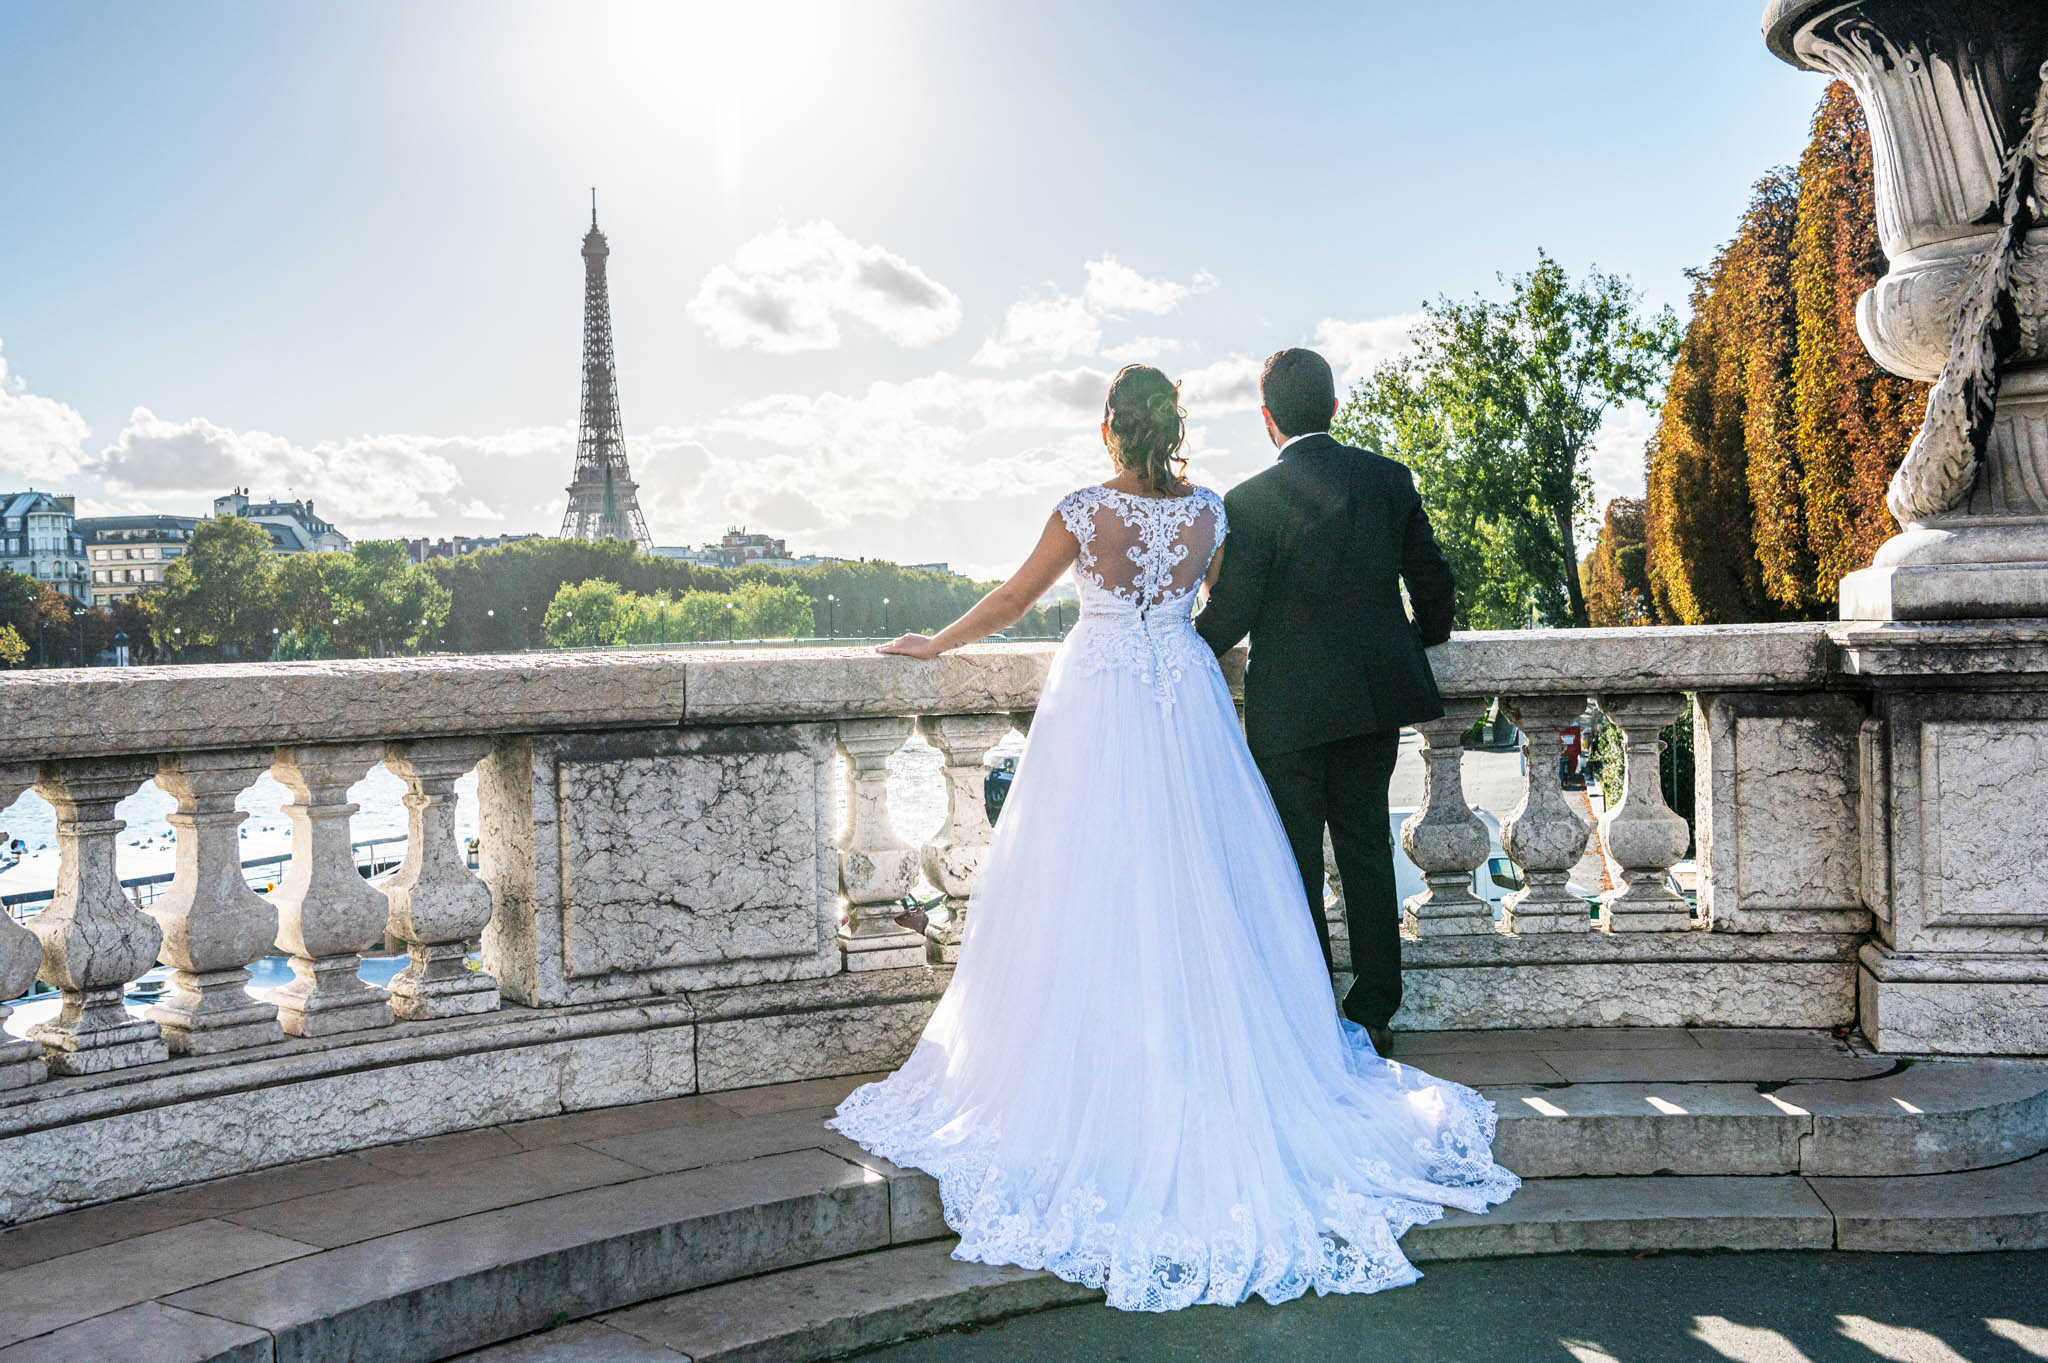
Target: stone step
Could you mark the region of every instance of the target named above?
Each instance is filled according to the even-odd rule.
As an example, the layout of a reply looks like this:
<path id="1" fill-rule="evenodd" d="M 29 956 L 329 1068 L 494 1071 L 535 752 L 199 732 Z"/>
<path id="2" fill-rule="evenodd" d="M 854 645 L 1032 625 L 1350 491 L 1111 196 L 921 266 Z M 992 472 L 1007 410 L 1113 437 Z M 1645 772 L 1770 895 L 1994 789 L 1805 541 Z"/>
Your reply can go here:
<path id="1" fill-rule="evenodd" d="M 1481 1217 L 1450 1211 L 1441 1221 L 1412 1230 L 1402 1243 L 1416 1263 L 1530 1254 L 1754 1249 L 1967 1251 L 2048 1248 L 2048 1155 L 1996 1169 L 1900 1178 L 1674 1177 L 1531 1180 L 1512 1200 Z M 658 1360 L 710 1363 L 812 1363 L 955 1327 L 1100 1296 L 1047 1274 L 952 1261 L 949 1239 L 785 1270 L 649 1302 L 463 1356 L 466 1363 L 643 1363 Z"/>
<path id="2" fill-rule="evenodd" d="M 935 1182 L 870 1156 L 821 1123 L 858 1078 L 778 1085 L 521 1121 L 97 1206 L 0 1231 L 0 1363 L 42 1358 L 213 1359 L 433 1358 L 643 1303 L 944 1237 Z M 2042 1067 L 1972 1061 L 1877 1067 L 1828 1037 L 1721 1048 L 1680 1035 L 1622 1037 L 1597 1057 L 1556 1036 L 1494 1038 L 1490 1051 L 1444 1035 L 1416 1063 L 1455 1079 L 1493 1065 L 1503 1161 L 1531 1179 L 1521 1195 L 1485 1218 L 1452 1213 L 1408 1239 L 1417 1260 L 1598 1249 L 1808 1247 L 1969 1249 L 2048 1244 L 2048 1157 L 2026 1159 L 2043 1145 Z M 820 1266 L 814 1302 L 789 1325 L 847 1339 L 831 1285 L 864 1280 L 890 1312 L 859 1329 L 921 1328 L 957 1309 L 955 1285 L 1010 1303 L 1065 1288 L 943 1265 L 929 1274 Z M 738 1288 L 692 1297 L 693 1330 L 758 1315 Z"/>
<path id="3" fill-rule="evenodd" d="M 1623 1045 L 1598 1045 L 1580 1033 L 1438 1033 L 1396 1037 L 1394 1057 L 1439 1076 L 1480 1087 L 1500 1112 L 1495 1158 L 1526 1177 L 1806 1174 L 1828 1176 L 1941 1173 L 2006 1164 L 2048 1150 L 2048 1063 L 2016 1061 L 1906 1061 L 1877 1055 L 1826 1034 L 1659 1029 L 1631 1032 Z"/>
<path id="4" fill-rule="evenodd" d="M 1042 1272 L 954 1261 L 949 1254 L 955 1241 L 948 1239 L 814 1265 L 691 1292 L 604 1315 L 584 1324 L 633 1341 L 628 1348 L 651 1343 L 694 1363 L 811 1363 L 950 1328 L 1094 1298 L 1101 1294 Z M 475 1356 L 496 1363 L 521 1356 L 509 1347 Z"/>

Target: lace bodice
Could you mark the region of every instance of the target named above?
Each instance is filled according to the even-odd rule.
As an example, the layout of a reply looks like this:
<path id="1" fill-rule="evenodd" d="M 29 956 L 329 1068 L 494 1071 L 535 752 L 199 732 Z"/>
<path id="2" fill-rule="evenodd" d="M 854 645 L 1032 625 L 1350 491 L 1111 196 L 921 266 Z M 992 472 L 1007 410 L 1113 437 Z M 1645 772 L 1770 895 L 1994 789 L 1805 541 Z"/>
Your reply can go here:
<path id="1" fill-rule="evenodd" d="M 1181 498 L 1147 498 L 1096 485 L 1070 492 L 1057 506 L 1064 523 L 1080 544 L 1074 574 L 1084 616 L 1103 613 L 1148 615 L 1159 610 L 1185 614 L 1227 529 L 1222 500 L 1213 490 L 1199 487 Z"/>
<path id="2" fill-rule="evenodd" d="M 1069 642 L 1077 666 L 1088 672 L 1122 667 L 1147 679 L 1163 705 L 1173 704 L 1173 688 L 1184 668 L 1213 661 L 1191 626 L 1192 605 L 1212 560 L 1228 529 L 1222 500 L 1212 489 L 1198 487 L 1181 498 L 1147 498 L 1096 485 L 1070 492 L 1057 506 L 1063 522 L 1079 543 L 1073 573 L 1080 604 L 1080 620 Z"/>

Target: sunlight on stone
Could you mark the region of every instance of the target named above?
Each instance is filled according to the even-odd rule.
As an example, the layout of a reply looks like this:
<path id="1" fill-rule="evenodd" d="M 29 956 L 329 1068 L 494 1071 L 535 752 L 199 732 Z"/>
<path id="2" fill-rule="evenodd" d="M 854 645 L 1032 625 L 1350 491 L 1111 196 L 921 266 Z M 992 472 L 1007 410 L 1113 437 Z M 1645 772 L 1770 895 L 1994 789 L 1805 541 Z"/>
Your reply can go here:
<path id="1" fill-rule="evenodd" d="M 1800 1116 L 1811 1116 L 1807 1110 L 1779 1098 L 1773 1093 L 1762 1093 L 1761 1097 L 1787 1115 Z"/>
<path id="2" fill-rule="evenodd" d="M 2048 1359 L 2048 1329 L 2002 1318 L 1987 1318 L 1985 1322 L 1987 1329 L 1993 1334 L 2015 1345 L 2022 1350 L 2038 1358 Z"/>
<path id="3" fill-rule="evenodd" d="M 1541 1115 L 1552 1117 L 1565 1117 L 1569 1115 L 1565 1110 L 1541 1097 L 1533 1096 L 1527 1096 L 1522 1099 L 1523 1103 Z"/>
<path id="4" fill-rule="evenodd" d="M 1662 1115 L 1686 1115 L 1686 1110 L 1680 1106 L 1665 1099 L 1653 1095 L 1646 1097 L 1645 1102 Z"/>
<path id="5" fill-rule="evenodd" d="M 1899 1363 L 1971 1363 L 1968 1359 L 1931 1333 L 1916 1328 L 1888 1325 L 1862 1316 L 1846 1315 L 1837 1318 L 1841 1323 L 1840 1334 L 1863 1346 L 1879 1357 Z"/>
<path id="6" fill-rule="evenodd" d="M 1894 1096 L 1893 1101 L 1906 1112 L 1913 1115 L 1923 1115 L 1923 1110 L 1902 1098 Z"/>
<path id="7" fill-rule="evenodd" d="M 1808 1356 L 1782 1334 L 1772 1329 L 1741 1325 L 1718 1316 L 1695 1317 L 1693 1336 L 1708 1347 L 1736 1363 L 1812 1363 Z"/>
<path id="8" fill-rule="evenodd" d="M 1615 1356 L 1592 1342 L 1562 1339 L 1558 1342 L 1572 1357 L 1576 1363 L 1622 1363 Z"/>

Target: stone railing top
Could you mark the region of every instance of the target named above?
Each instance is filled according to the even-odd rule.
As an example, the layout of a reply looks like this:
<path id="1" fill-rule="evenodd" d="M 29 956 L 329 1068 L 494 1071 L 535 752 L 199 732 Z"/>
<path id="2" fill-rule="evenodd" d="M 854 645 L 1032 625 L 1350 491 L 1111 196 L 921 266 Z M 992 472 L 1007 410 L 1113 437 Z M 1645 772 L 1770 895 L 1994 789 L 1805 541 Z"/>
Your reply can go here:
<path id="1" fill-rule="evenodd" d="M 533 733 L 700 724 L 822 721 L 848 717 L 1025 710 L 1034 707 L 1054 651 L 1046 643 L 994 643 L 924 662 L 877 655 L 869 648 L 602 650 L 508 655 L 23 672 L 0 675 L 0 731 L 23 760 L 464 734 Z M 1451 696 L 1818 689 L 1845 680 L 2048 671 L 2048 625 L 1861 626 L 1813 624 L 1462 633 L 1430 652 L 1440 688 Z M 1234 687 L 1241 676 L 1242 652 L 1225 660 Z"/>
<path id="2" fill-rule="evenodd" d="M 1948 623 L 1845 622 L 1826 626 L 1836 653 L 1835 667 L 1842 675 L 1881 684 L 1885 679 L 1909 680 L 1920 686 L 1950 678 L 1958 685 L 1982 686 L 1986 677 L 2039 677 L 2048 674 L 2048 620 L 2010 620 Z"/>
<path id="3" fill-rule="evenodd" d="M 1548 694 L 1593 694 L 1603 691 L 1696 691 L 1818 688 L 1830 674 L 1831 652 L 1826 626 L 1818 624 L 1461 632 L 1429 653 L 1439 688 L 1445 695 Z"/>

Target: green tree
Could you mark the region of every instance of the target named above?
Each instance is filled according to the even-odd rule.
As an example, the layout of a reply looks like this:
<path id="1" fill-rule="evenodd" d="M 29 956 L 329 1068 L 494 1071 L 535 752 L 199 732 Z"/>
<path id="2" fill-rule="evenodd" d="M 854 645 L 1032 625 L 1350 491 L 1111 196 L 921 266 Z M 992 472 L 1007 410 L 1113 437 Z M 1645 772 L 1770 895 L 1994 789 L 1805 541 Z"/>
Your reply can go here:
<path id="1" fill-rule="evenodd" d="M 737 588 L 731 597 L 738 608 L 735 625 L 741 636 L 759 639 L 808 636 L 814 633 L 814 606 L 809 596 L 797 585 L 789 583 L 747 582 Z"/>
<path id="2" fill-rule="evenodd" d="M 272 582 L 273 626 L 304 641 L 317 635 L 324 641 L 332 638 L 337 613 L 332 588 L 345 568 L 345 556 L 330 554 L 296 554 L 277 559 Z"/>
<path id="3" fill-rule="evenodd" d="M 163 588 L 146 594 L 154 641 L 159 648 L 202 648 L 232 655 L 246 649 L 269 649 L 272 607 L 271 588 L 275 571 L 269 534 L 253 522 L 238 517 L 224 516 L 200 521 L 184 554 L 165 569 Z"/>
<path id="4" fill-rule="evenodd" d="M 1384 367 L 1355 389 L 1340 415 L 1337 434 L 1410 464 L 1464 595 L 1460 623 L 1492 628 L 1520 622 L 1531 607 L 1547 620 L 1584 626 L 1588 618 L 1579 578 L 1575 527 L 1592 512 L 1592 485 L 1587 463 L 1592 441 L 1607 413 L 1628 402 L 1653 400 L 1661 386 L 1679 335 L 1676 319 L 1668 309 L 1646 316 L 1639 295 L 1625 277 L 1593 271 L 1575 285 L 1557 262 L 1541 252 L 1535 270 L 1504 281 L 1507 298 L 1440 299 L 1426 308 L 1411 357 Z"/>
<path id="5" fill-rule="evenodd" d="M 424 641 L 434 641 L 449 612 L 452 594 L 421 566 L 410 564 L 403 542 L 386 540 L 358 542 L 350 555 L 323 556 L 339 560 L 332 568 L 322 564 L 335 617 L 340 619 L 336 637 L 349 651 L 379 653 L 420 647 Z"/>
<path id="6" fill-rule="evenodd" d="M 674 641 L 706 641 L 745 637 L 739 626 L 736 600 L 731 593 L 694 590 L 684 594 L 673 603 L 669 618 L 674 628 L 669 638 Z"/>
<path id="7" fill-rule="evenodd" d="M 600 578 L 560 586 L 545 613 L 543 623 L 547 642 L 559 647 L 587 647 L 613 645 L 622 640 L 632 611 L 631 598 L 615 584 Z"/>
<path id="8" fill-rule="evenodd" d="M 1498 491 L 1488 479 L 1471 475 L 1458 449 L 1441 400 L 1430 377 L 1413 357 L 1383 365 L 1353 389 L 1332 430 L 1339 438 L 1398 460 L 1410 466 L 1459 589 L 1454 618 L 1459 629 L 1503 629 L 1525 625 L 1542 588 L 1515 544 L 1516 516 L 1497 505 Z"/>

